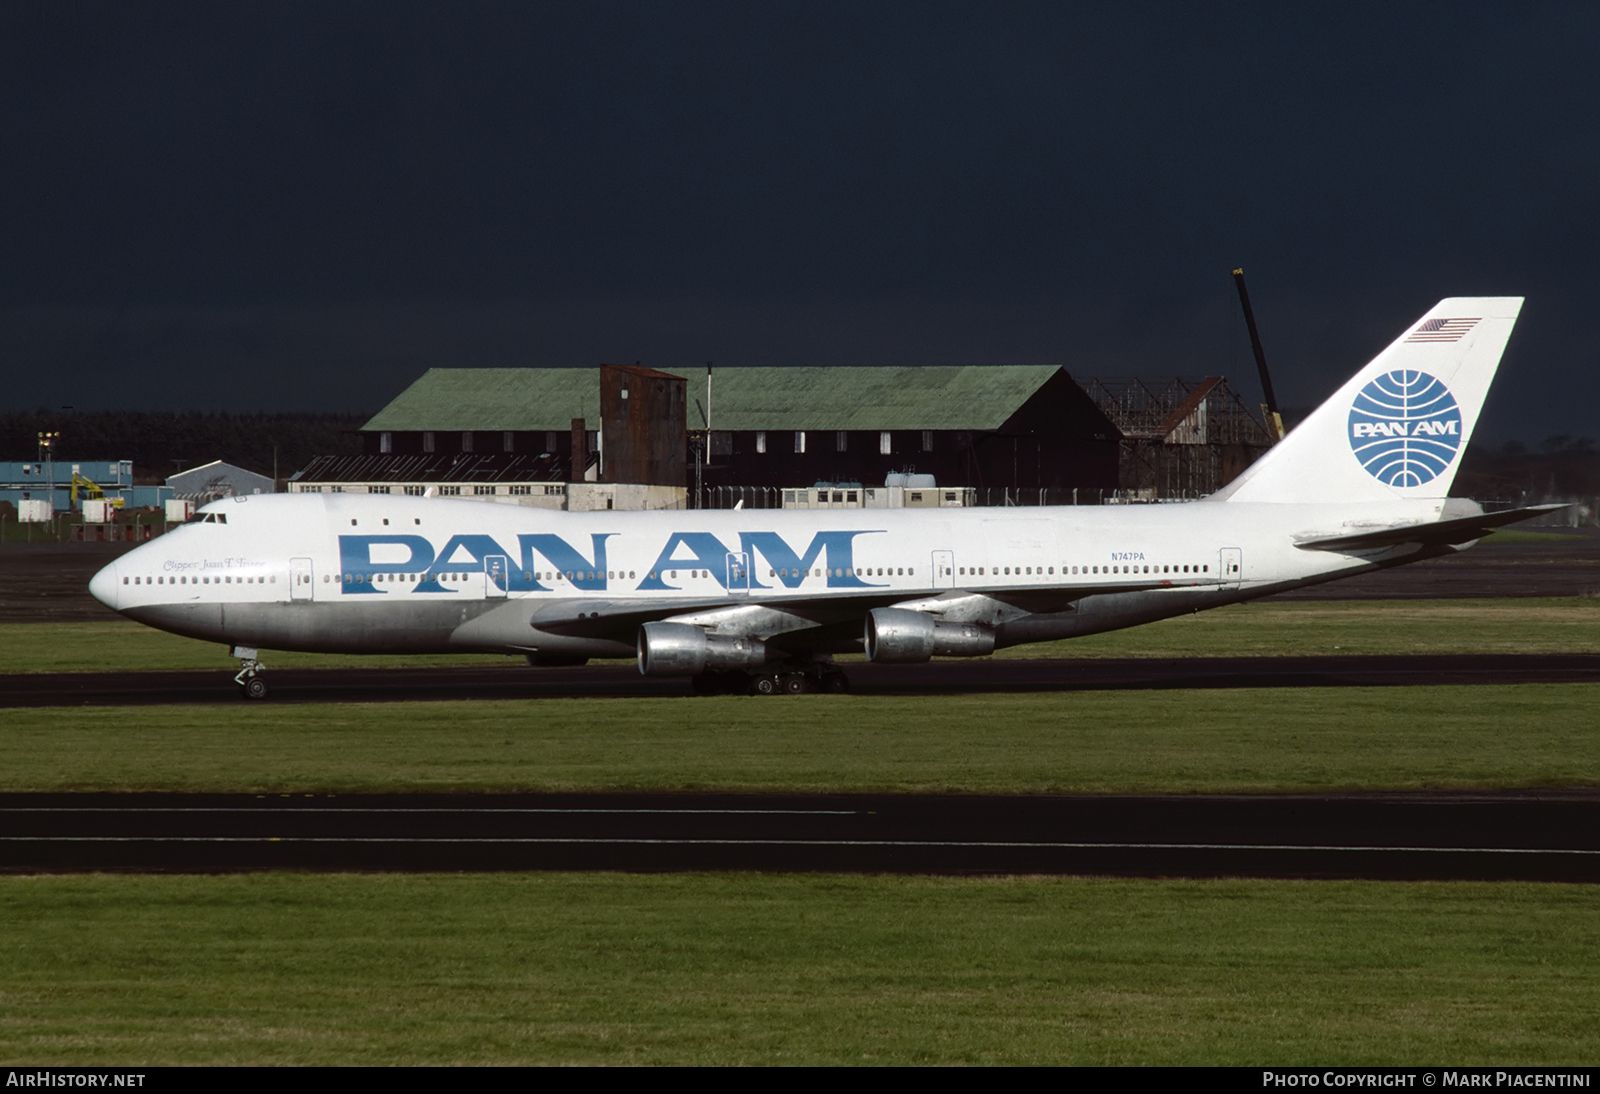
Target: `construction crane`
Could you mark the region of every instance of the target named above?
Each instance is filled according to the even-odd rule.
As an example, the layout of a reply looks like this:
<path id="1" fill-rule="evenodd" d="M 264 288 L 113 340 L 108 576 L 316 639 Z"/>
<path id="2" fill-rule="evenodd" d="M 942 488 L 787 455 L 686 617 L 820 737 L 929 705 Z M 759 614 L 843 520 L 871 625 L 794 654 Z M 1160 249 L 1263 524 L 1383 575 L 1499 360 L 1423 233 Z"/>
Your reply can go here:
<path id="1" fill-rule="evenodd" d="M 1264 353 L 1253 312 L 1245 285 L 1243 268 L 1236 268 L 1232 272 L 1244 314 L 1260 378 L 1265 401 L 1262 405 L 1263 414 L 1274 443 L 1283 439 L 1285 432 L 1271 383 Z"/>

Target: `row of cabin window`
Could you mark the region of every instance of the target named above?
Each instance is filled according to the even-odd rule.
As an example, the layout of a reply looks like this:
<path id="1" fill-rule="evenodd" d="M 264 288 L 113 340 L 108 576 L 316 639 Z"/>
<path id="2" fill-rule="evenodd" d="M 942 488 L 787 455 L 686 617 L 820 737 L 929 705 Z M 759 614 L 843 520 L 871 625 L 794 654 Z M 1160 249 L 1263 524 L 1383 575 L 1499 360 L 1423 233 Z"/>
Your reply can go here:
<path id="1" fill-rule="evenodd" d="M 914 576 L 914 567 L 894 568 L 896 567 L 878 567 L 874 575 L 874 568 L 858 568 L 854 569 L 836 568 L 816 568 L 810 571 L 797 568 L 789 568 L 769 569 L 768 577 L 784 577 L 827 576 L 832 577 L 855 576 L 859 577 L 880 576 Z M 691 570 L 690 578 L 710 577 L 712 572 L 708 570 Z M 666 571 L 666 579 L 675 581 L 678 577 L 678 571 Z M 657 572 L 653 571 L 649 574 L 651 581 L 657 579 Z"/>
<path id="2" fill-rule="evenodd" d="M 561 578 L 568 580 L 595 580 L 599 575 L 609 580 L 635 579 L 636 571 L 607 571 L 602 575 L 596 571 L 536 572 L 523 571 L 523 579 L 549 581 Z M 880 568 L 834 569 L 815 568 L 809 576 L 887 576 L 908 576 L 915 576 L 915 567 Z M 342 575 L 343 584 L 392 582 L 413 583 L 423 580 L 424 574 L 384 574 L 370 575 L 346 573 Z M 769 577 L 799 577 L 808 576 L 804 569 L 769 569 Z M 476 571 L 433 575 L 432 580 L 455 581 L 468 579 Z M 709 578 L 712 573 L 708 570 L 691 570 L 690 578 Z M 678 580 L 678 570 L 666 571 L 667 580 Z M 658 572 L 651 571 L 650 580 L 657 580 Z M 326 573 L 322 579 L 327 584 L 331 579 Z"/>
<path id="3" fill-rule="evenodd" d="M 915 572 L 914 567 L 878 567 L 874 573 L 874 568 L 816 568 L 809 571 L 797 568 L 769 568 L 768 577 L 804 577 L 808 576 L 821 577 L 825 576 L 832 577 L 854 576 L 859 577 L 882 576 L 914 576 Z M 689 577 L 694 578 L 707 578 L 712 576 L 710 570 L 691 570 Z M 666 580 L 678 580 L 678 571 L 665 571 Z M 649 575 L 651 580 L 657 580 L 657 572 L 653 571 Z"/>
<path id="4" fill-rule="evenodd" d="M 419 574 L 380 574 L 370 575 L 344 573 L 342 577 L 343 583 L 417 583 L 430 575 Z M 537 572 L 524 571 L 522 575 L 524 580 L 550 581 L 560 577 L 570 580 L 596 580 L 597 571 Z M 465 581 L 480 571 L 431 574 L 430 581 Z M 609 571 L 600 576 L 610 579 L 630 579 L 636 576 L 634 571 Z M 323 578 L 324 584 L 332 580 L 325 574 Z"/>
<path id="5" fill-rule="evenodd" d="M 276 583 L 275 574 L 260 577 L 206 576 L 177 576 L 137 577 L 123 577 L 123 585 L 141 585 L 216 584 L 257 584 Z"/>
<path id="6" fill-rule="evenodd" d="M 239 584 L 276 583 L 275 574 L 262 577 L 180 577 L 131 578 L 131 584 L 213 584 Z M 828 569 L 827 576 L 915 576 L 914 567 L 890 568 L 879 568 Z M 1075 566 L 1070 568 L 1072 574 L 1131 573 L 1152 573 L 1152 566 L 1125 567 Z M 1155 573 L 1209 573 L 1209 565 L 1155 566 Z M 1054 566 L 1046 568 L 1030 567 L 1003 567 L 997 574 L 1033 575 L 1036 570 L 1042 574 L 1055 575 Z M 424 575 L 414 574 L 372 575 L 371 582 L 418 582 Z M 769 577 L 808 577 L 803 569 L 769 569 Z M 569 580 L 596 580 L 596 571 L 568 571 L 559 575 Z M 466 580 L 470 575 L 464 572 L 435 575 L 433 580 Z M 985 568 L 960 567 L 959 574 L 965 576 L 985 576 Z M 368 580 L 365 575 L 345 573 L 343 583 L 364 583 Z M 624 571 L 607 571 L 605 577 L 611 580 L 624 579 Z M 691 578 L 710 577 L 710 571 L 691 570 Z M 553 572 L 540 572 L 538 580 L 554 580 L 557 575 Z M 822 577 L 825 571 L 818 567 L 809 576 Z M 534 573 L 524 571 L 523 580 L 534 580 Z M 676 580 L 679 572 L 669 570 L 667 579 Z M 636 576 L 634 571 L 626 571 L 625 578 L 632 579 Z M 324 573 L 323 581 L 328 584 L 332 578 Z M 130 578 L 124 576 L 123 585 L 130 585 Z M 651 580 L 658 578 L 656 572 L 650 572 Z M 1064 566 L 1061 571 L 1066 575 L 1069 568 Z"/>
<path id="7" fill-rule="evenodd" d="M 916 576 L 914 567 L 871 567 L 850 569 L 817 568 L 811 571 L 787 568 L 769 569 L 769 577 L 842 576 L 870 577 L 877 576 Z M 1124 566 L 1120 568 L 1113 566 L 1062 566 L 1062 574 L 1082 575 L 1121 573 L 1209 573 L 1209 565 L 1198 565 L 1136 566 Z M 1055 567 L 1008 567 L 996 567 L 996 575 L 986 575 L 986 567 L 960 567 L 958 573 L 963 576 L 1051 576 L 1055 574 Z M 570 580 L 596 580 L 598 571 L 541 572 L 537 573 L 524 571 L 522 579 L 548 581 L 560 577 Z M 372 582 L 396 581 L 415 582 L 421 580 L 423 575 L 413 574 L 380 575 L 371 577 Z M 603 576 L 607 580 L 634 579 L 635 571 L 606 571 Z M 465 580 L 470 576 L 467 572 L 434 575 L 434 580 Z M 364 575 L 344 574 L 344 583 L 362 583 L 368 580 Z M 709 578 L 711 571 L 691 570 L 690 578 Z M 668 580 L 678 580 L 678 571 L 666 571 Z M 649 574 L 651 580 L 657 580 L 657 571 Z"/>
<path id="8" fill-rule="evenodd" d="M 1186 574 L 1209 573 L 1209 565 L 1168 565 L 1122 566 L 1114 566 L 1062 566 L 1062 576 L 1076 575 L 1105 574 L 1155 573 Z M 997 567 L 995 576 L 1008 575 L 1019 575 L 1050 576 L 1055 574 L 1055 567 L 1008 567 Z M 963 576 L 985 576 L 985 567 L 972 568 L 962 567 L 957 572 Z"/>

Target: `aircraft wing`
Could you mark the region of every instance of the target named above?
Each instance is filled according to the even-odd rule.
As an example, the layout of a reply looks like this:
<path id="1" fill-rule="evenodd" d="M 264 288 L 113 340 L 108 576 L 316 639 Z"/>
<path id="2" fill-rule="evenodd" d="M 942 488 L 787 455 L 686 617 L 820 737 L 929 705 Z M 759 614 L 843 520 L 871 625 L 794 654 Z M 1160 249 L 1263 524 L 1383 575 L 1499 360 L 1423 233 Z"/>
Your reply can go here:
<path id="1" fill-rule="evenodd" d="M 1404 544 L 1453 545 L 1475 541 L 1496 528 L 1540 516 L 1568 507 L 1564 504 L 1549 504 L 1424 523 L 1411 524 L 1344 535 L 1306 538 L 1297 542 L 1295 546 L 1307 550 L 1345 552 L 1378 549 Z"/>
<path id="2" fill-rule="evenodd" d="M 1063 587 L 1024 586 L 996 589 L 955 589 L 921 592 L 878 590 L 849 593 L 763 596 L 737 595 L 644 601 L 598 597 L 547 601 L 532 610 L 529 627 L 552 634 L 633 642 L 639 626 L 647 622 L 680 621 L 713 627 L 719 631 L 777 638 L 781 646 L 783 634 L 803 630 L 814 636 L 815 628 L 848 625 L 852 634 L 858 632 L 865 614 L 876 607 L 901 606 L 938 614 L 939 601 L 959 602 L 978 596 L 1026 614 L 1071 611 L 1077 602 L 1089 596 L 1179 587 L 1211 587 L 1220 583 L 1214 575 L 1204 579 L 1129 575 L 1129 580 Z"/>

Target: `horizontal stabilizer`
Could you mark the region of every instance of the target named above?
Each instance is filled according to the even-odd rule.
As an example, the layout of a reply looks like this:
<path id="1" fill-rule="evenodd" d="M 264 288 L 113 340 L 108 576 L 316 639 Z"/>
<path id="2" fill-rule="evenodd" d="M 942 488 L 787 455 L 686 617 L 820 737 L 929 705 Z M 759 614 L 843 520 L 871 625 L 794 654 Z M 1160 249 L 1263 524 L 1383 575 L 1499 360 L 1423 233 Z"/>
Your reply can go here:
<path id="1" fill-rule="evenodd" d="M 1297 547 L 1308 550 L 1333 551 L 1355 551 L 1388 547 L 1404 544 L 1455 545 L 1475 541 L 1495 528 L 1544 515 L 1568 507 L 1563 504 L 1549 504 L 1424 523 L 1412 524 L 1360 533 L 1309 539 L 1295 543 Z"/>

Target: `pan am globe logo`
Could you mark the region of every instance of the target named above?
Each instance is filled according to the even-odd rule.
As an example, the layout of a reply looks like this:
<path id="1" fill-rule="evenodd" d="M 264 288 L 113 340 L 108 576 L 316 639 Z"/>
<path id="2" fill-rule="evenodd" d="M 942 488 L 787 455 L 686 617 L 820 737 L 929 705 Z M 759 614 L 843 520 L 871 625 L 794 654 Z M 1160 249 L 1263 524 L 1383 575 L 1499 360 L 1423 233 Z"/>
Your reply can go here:
<path id="1" fill-rule="evenodd" d="M 1461 414 L 1455 399 L 1443 383 L 1426 372 L 1408 369 L 1392 371 L 1373 380 L 1356 395 L 1349 416 L 1349 440 L 1354 453 L 1366 471 L 1385 484 L 1397 487 L 1413 487 L 1426 484 L 1443 472 L 1455 458 L 1461 444 Z"/>

